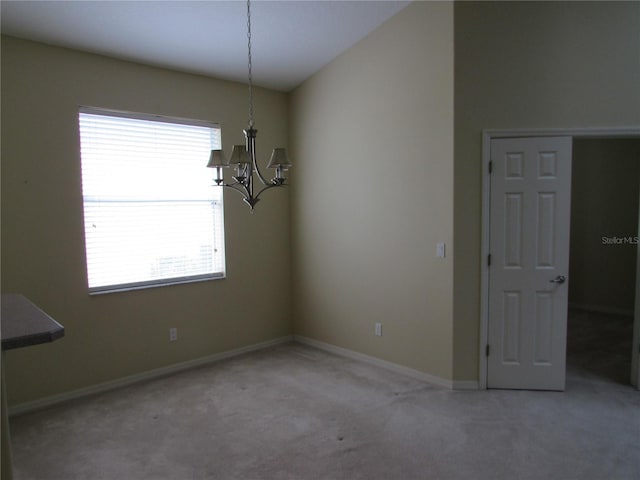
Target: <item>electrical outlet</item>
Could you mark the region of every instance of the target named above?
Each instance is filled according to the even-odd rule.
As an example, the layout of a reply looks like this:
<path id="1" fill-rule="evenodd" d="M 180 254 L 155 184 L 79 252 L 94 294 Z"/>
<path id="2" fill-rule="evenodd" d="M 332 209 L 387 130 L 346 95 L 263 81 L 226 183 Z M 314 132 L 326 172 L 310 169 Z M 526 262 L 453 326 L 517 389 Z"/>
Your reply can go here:
<path id="1" fill-rule="evenodd" d="M 172 341 L 176 341 L 177 339 L 177 328 L 173 327 L 169 329 L 169 340 Z"/>
<path id="2" fill-rule="evenodd" d="M 378 336 L 382 336 L 382 324 L 380 323 L 375 323 L 375 335 Z"/>

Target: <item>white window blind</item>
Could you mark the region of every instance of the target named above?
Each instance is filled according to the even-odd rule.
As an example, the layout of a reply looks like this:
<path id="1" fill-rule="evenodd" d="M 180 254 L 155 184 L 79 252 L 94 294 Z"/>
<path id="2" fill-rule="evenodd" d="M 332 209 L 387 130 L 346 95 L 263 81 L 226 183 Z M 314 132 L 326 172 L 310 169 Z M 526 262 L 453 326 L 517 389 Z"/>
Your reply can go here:
<path id="1" fill-rule="evenodd" d="M 87 272 L 89 291 L 93 293 L 153 286 L 223 277 L 225 272 L 222 189 L 212 187 L 211 176 L 206 166 L 210 150 L 220 148 L 220 128 L 214 124 L 129 114 L 124 114 L 81 108 L 79 115 Z"/>

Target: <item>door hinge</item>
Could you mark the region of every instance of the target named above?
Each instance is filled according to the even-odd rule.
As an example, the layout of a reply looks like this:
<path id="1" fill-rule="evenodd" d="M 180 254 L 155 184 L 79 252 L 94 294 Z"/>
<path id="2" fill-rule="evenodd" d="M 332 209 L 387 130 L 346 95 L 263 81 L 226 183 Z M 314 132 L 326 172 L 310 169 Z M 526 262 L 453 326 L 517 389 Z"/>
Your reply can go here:
<path id="1" fill-rule="evenodd" d="M 491 264 L 491 254 L 488 254 L 487 259 L 487 265 L 490 266 Z"/>
<path id="2" fill-rule="evenodd" d="M 488 173 L 491 174 L 493 169 L 493 162 L 491 161 L 489 161 L 488 168 Z"/>
<path id="3" fill-rule="evenodd" d="M 486 346 L 485 352 L 487 357 L 490 355 L 490 346 L 488 343 Z"/>

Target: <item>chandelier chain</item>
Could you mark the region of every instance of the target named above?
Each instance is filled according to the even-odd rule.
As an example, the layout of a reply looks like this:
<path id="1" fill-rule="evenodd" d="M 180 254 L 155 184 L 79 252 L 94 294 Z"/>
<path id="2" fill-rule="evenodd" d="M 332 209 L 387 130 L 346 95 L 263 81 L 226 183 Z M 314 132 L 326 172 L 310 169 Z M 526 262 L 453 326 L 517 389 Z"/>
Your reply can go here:
<path id="1" fill-rule="evenodd" d="M 248 128 L 243 130 L 245 137 L 245 145 L 234 145 L 231 160 L 227 161 L 221 148 L 212 150 L 207 167 L 215 168 L 216 172 L 214 180 L 216 185 L 235 190 L 242 195 L 243 199 L 249 206 L 252 214 L 262 192 L 273 188 L 286 186 L 286 178 L 284 174 L 292 166 L 284 148 L 277 148 L 273 150 L 267 168 L 275 169 L 275 176 L 269 182 L 262 174 L 256 160 L 256 139 L 257 131 L 254 126 L 253 84 L 252 67 L 251 0 L 246 0 L 247 26 L 247 60 L 248 72 L 249 124 Z M 236 175 L 232 177 L 234 182 L 226 183 L 222 172 L 223 168 L 232 165 L 236 168 Z M 259 191 L 254 194 L 255 180 L 259 180 L 263 184 Z"/>
<path id="2" fill-rule="evenodd" d="M 252 65 L 251 42 L 251 19 L 250 4 L 250 0 L 247 0 L 247 35 L 248 57 L 248 70 L 249 92 L 249 128 L 253 128 L 254 121 L 253 100 L 252 75 Z"/>

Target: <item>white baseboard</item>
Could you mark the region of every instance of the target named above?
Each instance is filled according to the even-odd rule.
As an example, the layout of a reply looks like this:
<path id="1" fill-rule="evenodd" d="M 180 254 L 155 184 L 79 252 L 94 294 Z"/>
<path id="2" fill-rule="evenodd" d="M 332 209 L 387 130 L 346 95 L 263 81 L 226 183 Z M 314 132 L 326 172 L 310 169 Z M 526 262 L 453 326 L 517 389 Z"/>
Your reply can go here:
<path id="1" fill-rule="evenodd" d="M 294 335 L 294 341 L 320 349 L 337 355 L 356 360 L 376 366 L 423 381 L 427 383 L 455 390 L 477 390 L 479 386 L 477 381 L 455 381 L 432 375 L 407 367 L 391 362 L 374 357 L 351 350 L 299 335 Z"/>
<path id="2" fill-rule="evenodd" d="M 149 380 L 165 376 L 212 363 L 225 359 L 268 348 L 292 341 L 311 346 L 338 355 L 373 365 L 435 385 L 455 390 L 476 390 L 480 387 L 476 380 L 463 381 L 451 380 L 432 375 L 407 367 L 354 351 L 299 335 L 289 335 L 252 345 L 207 356 L 128 376 L 122 378 L 43 398 L 9 407 L 8 411 L 9 417 L 28 413 L 72 400 L 97 394 Z"/>
<path id="3" fill-rule="evenodd" d="M 480 390 L 479 382 L 476 380 L 453 380 L 453 390 Z"/>
<path id="4" fill-rule="evenodd" d="M 625 309 L 613 307 L 598 305 L 589 305 L 585 304 L 569 303 L 569 308 L 583 311 L 587 311 L 600 313 L 613 315 L 630 316 L 634 316 L 634 311 L 631 309 Z"/>
<path id="5" fill-rule="evenodd" d="M 60 394 L 47 397 L 9 407 L 8 412 L 9 416 L 20 415 L 72 400 L 104 392 L 183 371 L 247 353 L 264 349 L 292 341 L 294 336 L 285 336 L 271 340 L 187 361 L 155 369 L 114 380 Z"/>

